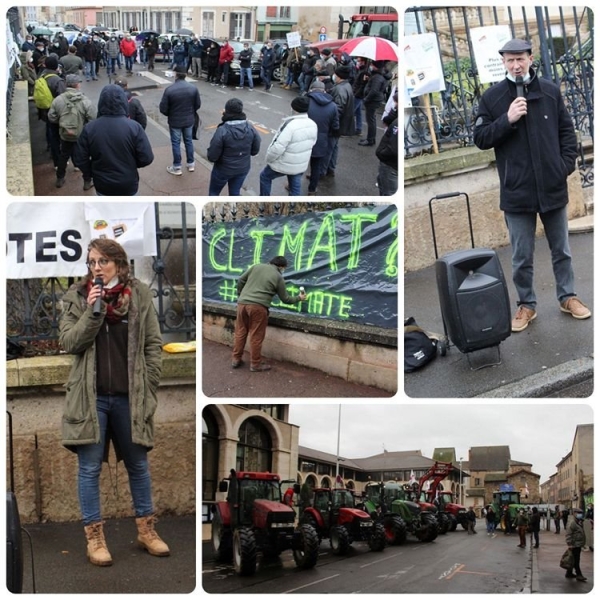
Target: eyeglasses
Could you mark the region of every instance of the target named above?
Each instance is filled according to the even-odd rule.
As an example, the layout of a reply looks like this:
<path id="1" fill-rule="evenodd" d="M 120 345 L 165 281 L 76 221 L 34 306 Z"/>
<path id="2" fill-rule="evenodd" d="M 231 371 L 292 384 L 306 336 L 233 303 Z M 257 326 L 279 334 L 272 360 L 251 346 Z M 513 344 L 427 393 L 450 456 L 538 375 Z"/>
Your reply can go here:
<path id="1" fill-rule="evenodd" d="M 86 263 L 86 265 L 91 269 L 93 269 L 96 265 L 97 264 L 102 267 L 104 267 L 108 265 L 113 260 L 105 258 L 101 258 L 97 260 L 99 261 L 91 260 Z"/>

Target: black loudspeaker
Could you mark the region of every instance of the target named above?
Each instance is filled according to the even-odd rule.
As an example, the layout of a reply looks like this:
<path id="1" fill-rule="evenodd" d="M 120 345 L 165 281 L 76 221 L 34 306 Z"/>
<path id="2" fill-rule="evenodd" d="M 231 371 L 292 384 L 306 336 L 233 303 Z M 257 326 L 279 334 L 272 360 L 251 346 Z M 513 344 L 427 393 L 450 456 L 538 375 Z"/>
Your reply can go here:
<path id="1" fill-rule="evenodd" d="M 476 248 L 451 252 L 436 261 L 436 276 L 441 309 L 442 314 L 449 338 L 461 352 L 465 353 L 497 345 L 511 334 L 511 318 L 508 291 L 501 265 L 495 251 L 483 248 Z"/>

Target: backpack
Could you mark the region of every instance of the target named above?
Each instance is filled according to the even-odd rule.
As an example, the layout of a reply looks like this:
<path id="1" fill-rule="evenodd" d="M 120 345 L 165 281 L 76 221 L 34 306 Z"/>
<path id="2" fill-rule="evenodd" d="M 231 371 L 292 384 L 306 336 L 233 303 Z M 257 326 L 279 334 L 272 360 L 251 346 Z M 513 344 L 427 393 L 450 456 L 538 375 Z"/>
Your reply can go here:
<path id="1" fill-rule="evenodd" d="M 49 109 L 54 98 L 46 80 L 50 77 L 58 77 L 58 75 L 50 73 L 36 79 L 34 86 L 33 97 L 35 105 L 38 109 Z"/>
<path id="2" fill-rule="evenodd" d="M 437 353 L 438 341 L 418 326 L 414 318 L 411 317 L 405 320 L 404 333 L 404 373 L 412 372 L 420 368 L 428 363 L 436 357 Z"/>
<path id="3" fill-rule="evenodd" d="M 79 138 L 85 124 L 83 115 L 81 113 L 78 109 L 75 103 L 65 98 L 65 110 L 61 112 L 59 119 L 59 134 L 61 139 L 65 141 L 74 142 Z"/>

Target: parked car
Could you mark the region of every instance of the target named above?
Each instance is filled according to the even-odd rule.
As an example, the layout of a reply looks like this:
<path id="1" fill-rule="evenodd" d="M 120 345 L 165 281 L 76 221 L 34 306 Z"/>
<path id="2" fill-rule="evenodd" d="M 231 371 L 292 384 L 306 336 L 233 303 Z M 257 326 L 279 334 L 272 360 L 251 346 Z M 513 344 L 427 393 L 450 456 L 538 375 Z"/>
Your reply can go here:
<path id="1" fill-rule="evenodd" d="M 234 58 L 230 66 L 229 75 L 227 83 L 229 85 L 239 85 L 240 79 L 240 69 L 239 54 L 243 47 L 244 43 L 248 43 L 250 47 L 253 51 L 253 55 L 251 63 L 251 71 L 253 79 L 258 79 L 260 76 L 260 69 L 261 67 L 259 57 L 254 51 L 254 44 L 251 42 L 245 42 L 231 41 L 230 39 L 229 44 L 232 46 L 234 54 Z M 220 49 L 223 42 L 212 38 L 199 38 L 207 52 L 212 42 L 215 42 Z M 205 63 L 203 64 L 203 71 L 207 71 Z"/>

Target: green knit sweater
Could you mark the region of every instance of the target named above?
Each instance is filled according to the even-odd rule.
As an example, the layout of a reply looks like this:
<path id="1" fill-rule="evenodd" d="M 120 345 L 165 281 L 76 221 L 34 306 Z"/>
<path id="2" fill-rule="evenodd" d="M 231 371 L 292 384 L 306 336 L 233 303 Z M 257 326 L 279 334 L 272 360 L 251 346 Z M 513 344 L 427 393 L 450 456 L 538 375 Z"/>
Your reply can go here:
<path id="1" fill-rule="evenodd" d="M 259 304 L 269 308 L 276 293 L 284 304 L 294 304 L 300 301 L 300 296 L 289 296 L 286 289 L 285 282 L 281 274 L 275 265 L 269 264 L 258 264 L 249 268 L 240 278 L 237 285 L 238 297 L 238 303 L 243 304 Z"/>

